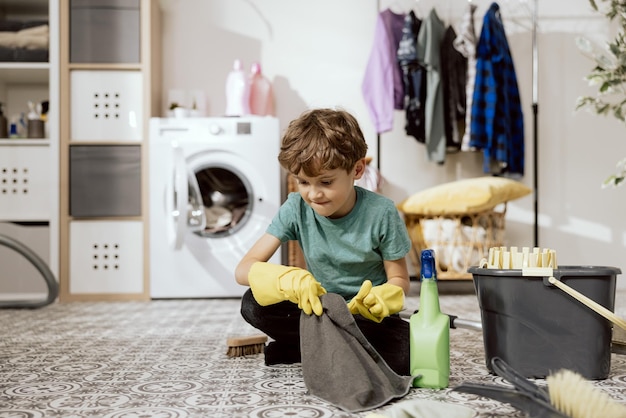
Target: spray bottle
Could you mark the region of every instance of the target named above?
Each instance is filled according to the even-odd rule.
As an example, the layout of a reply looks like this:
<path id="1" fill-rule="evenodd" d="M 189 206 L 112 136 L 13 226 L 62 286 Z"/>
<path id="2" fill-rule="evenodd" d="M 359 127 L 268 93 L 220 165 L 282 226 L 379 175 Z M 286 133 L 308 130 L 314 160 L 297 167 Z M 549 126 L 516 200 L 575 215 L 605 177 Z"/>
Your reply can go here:
<path id="1" fill-rule="evenodd" d="M 426 249 L 421 252 L 421 277 L 420 304 L 418 312 L 410 316 L 410 371 L 412 376 L 416 376 L 413 382 L 413 387 L 440 389 L 448 387 L 450 370 L 449 316 L 441 312 L 440 308 L 436 274 L 435 255 L 433 249 Z"/>

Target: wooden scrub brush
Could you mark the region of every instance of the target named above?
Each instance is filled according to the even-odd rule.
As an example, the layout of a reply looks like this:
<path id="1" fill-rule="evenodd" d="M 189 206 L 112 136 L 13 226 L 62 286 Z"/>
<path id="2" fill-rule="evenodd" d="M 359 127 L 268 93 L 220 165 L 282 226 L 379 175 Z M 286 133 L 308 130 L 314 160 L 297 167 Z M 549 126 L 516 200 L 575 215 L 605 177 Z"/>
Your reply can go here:
<path id="1" fill-rule="evenodd" d="M 227 343 L 228 349 L 226 353 L 228 357 L 239 357 L 263 353 L 265 345 L 268 339 L 267 335 L 259 334 L 255 335 L 234 337 L 232 337 L 227 339 Z"/>
<path id="2" fill-rule="evenodd" d="M 488 397 L 499 401 L 508 403 L 520 410 L 526 412 L 529 417 L 533 418 L 626 418 L 626 406 L 611 399 L 606 393 L 595 387 L 578 374 L 569 370 L 562 370 L 547 377 L 546 381 L 548 385 L 547 389 L 541 388 L 523 376 L 500 358 L 494 357 L 491 361 L 491 365 L 495 373 L 513 385 L 514 389 L 501 386 L 484 384 L 464 383 L 454 388 L 456 391 Z"/>

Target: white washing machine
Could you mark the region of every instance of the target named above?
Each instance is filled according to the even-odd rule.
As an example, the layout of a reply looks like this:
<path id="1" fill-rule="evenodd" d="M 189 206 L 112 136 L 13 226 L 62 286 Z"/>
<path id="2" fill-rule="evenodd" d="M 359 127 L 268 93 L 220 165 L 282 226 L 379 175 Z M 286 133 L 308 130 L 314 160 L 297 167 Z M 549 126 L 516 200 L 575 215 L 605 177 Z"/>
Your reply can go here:
<path id="1" fill-rule="evenodd" d="M 150 222 L 150 292 L 152 298 L 240 297 L 247 288 L 236 283 L 234 276 L 235 267 L 246 252 L 264 232 L 281 204 L 281 174 L 277 157 L 280 145 L 279 121 L 272 117 L 251 116 L 247 117 L 191 118 L 154 118 L 150 120 L 149 167 Z M 269 262 L 281 263 L 280 249 Z"/>

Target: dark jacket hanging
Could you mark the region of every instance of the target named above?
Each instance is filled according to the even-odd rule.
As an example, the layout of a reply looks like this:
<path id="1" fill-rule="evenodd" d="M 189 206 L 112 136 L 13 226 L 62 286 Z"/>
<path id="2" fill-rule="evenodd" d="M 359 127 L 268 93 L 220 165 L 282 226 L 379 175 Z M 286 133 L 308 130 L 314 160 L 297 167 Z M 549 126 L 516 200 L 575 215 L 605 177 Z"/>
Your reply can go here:
<path id="1" fill-rule="evenodd" d="M 483 150 L 484 158 L 483 169 L 485 173 L 524 175 L 524 124 L 515 70 L 497 3 L 492 3 L 484 18 L 481 33 L 477 47 L 476 75 L 472 109 L 471 135 L 470 146 Z"/>
<path id="2" fill-rule="evenodd" d="M 447 152 L 456 152 L 460 150 L 462 139 L 465 129 L 466 99 L 466 85 L 467 59 L 459 52 L 455 48 L 453 44 L 457 36 L 452 26 L 448 26 L 441 43 L 441 61 L 442 83 L 444 103 L 444 125 L 446 140 L 446 148 Z"/>
<path id="3" fill-rule="evenodd" d="M 401 39 L 397 53 L 397 58 L 402 70 L 405 95 L 405 103 L 406 121 L 405 128 L 406 134 L 414 137 L 419 143 L 425 143 L 425 114 L 426 84 L 426 70 L 418 63 L 417 44 L 417 35 L 421 26 L 421 22 L 412 10 L 410 13 L 405 16 Z"/>

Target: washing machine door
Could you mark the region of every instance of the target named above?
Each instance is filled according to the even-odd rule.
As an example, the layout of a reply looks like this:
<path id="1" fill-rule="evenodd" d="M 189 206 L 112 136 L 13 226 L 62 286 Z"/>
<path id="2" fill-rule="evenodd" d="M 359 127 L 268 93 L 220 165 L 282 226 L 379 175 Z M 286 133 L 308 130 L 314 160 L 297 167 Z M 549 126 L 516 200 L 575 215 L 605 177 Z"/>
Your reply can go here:
<path id="1" fill-rule="evenodd" d="M 202 199 L 198 186 L 194 176 L 188 169 L 185 160 L 184 153 L 177 141 L 172 141 L 173 166 L 172 175 L 172 181 L 167 184 L 172 188 L 166 191 L 166 213 L 170 214 L 170 218 L 168 222 L 167 235 L 168 242 L 170 247 L 175 250 L 181 249 L 183 245 L 186 231 L 200 231 L 205 229 L 206 221 Z"/>
<path id="2" fill-rule="evenodd" d="M 204 208 L 204 228 L 198 228 L 194 231 L 196 235 L 208 239 L 229 237 L 237 233 L 250 219 L 255 198 L 253 188 L 247 176 L 227 161 L 216 161 L 197 164 L 190 168 L 194 185 L 201 197 L 201 202 Z"/>
<path id="3" fill-rule="evenodd" d="M 187 165 L 198 185 L 203 204 L 206 221 L 204 229 L 197 229 L 193 234 L 187 234 L 185 245 L 193 252 L 198 251 L 198 257 L 208 264 L 212 261 L 206 255 L 210 253 L 213 260 L 212 269 L 217 264 L 223 264 L 225 258 L 232 257 L 238 259 L 244 256 L 246 252 L 266 230 L 277 210 L 280 203 L 280 188 L 278 170 L 274 173 L 258 163 L 254 164 L 253 158 L 241 156 L 239 152 L 227 150 L 212 150 L 207 152 L 201 151 L 187 157 Z"/>

